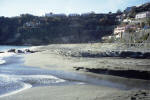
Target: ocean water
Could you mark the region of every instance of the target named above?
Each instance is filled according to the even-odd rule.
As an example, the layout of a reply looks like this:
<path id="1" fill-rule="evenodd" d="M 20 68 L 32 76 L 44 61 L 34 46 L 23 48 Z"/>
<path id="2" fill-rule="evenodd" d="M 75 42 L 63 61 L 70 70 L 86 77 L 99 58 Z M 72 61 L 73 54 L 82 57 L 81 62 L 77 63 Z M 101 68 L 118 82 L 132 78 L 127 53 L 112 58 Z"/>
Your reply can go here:
<path id="1" fill-rule="evenodd" d="M 66 81 L 50 74 L 48 72 L 41 69 L 29 67 L 23 65 L 23 60 L 22 56 L 24 55 L 19 55 L 12 53 L 4 52 L 6 53 L 0 53 L 0 97 L 2 97 L 14 94 L 24 90 L 27 89 L 38 86 L 43 86 L 56 85 L 60 85 Z M 29 47 L 9 46 L 0 46 L 0 51 L 6 51 L 13 48 L 18 49 L 28 48 Z"/>
<path id="2" fill-rule="evenodd" d="M 11 49 L 18 49 L 29 48 L 29 46 L 14 46 L 4 45 L 0 45 L 0 51 L 3 51 Z"/>

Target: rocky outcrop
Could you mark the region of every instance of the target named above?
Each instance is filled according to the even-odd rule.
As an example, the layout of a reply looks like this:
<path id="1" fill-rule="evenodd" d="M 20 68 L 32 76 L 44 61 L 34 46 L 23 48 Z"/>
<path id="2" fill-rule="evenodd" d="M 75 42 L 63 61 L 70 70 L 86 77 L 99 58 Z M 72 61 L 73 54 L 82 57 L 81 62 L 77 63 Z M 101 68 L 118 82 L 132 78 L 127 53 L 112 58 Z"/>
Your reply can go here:
<path id="1" fill-rule="evenodd" d="M 129 58 L 136 58 L 145 59 L 149 59 L 150 57 L 150 52 L 140 52 L 136 51 L 138 52 L 134 51 L 108 51 L 98 52 L 84 51 L 77 51 L 79 52 L 72 50 L 63 50 L 65 51 L 61 50 L 60 50 L 55 51 L 59 54 L 63 55 L 64 56 L 79 57 L 86 57 L 93 58 L 108 57 L 114 57 Z"/>
<path id="2" fill-rule="evenodd" d="M 88 52 L 82 52 L 80 53 L 82 57 L 116 57 L 129 58 L 127 57 L 132 58 L 140 58 L 145 59 L 146 58 L 150 58 L 150 52 L 141 52 L 127 51 L 107 51 L 109 52 L 105 51 L 107 52 L 101 52 L 93 54 L 92 54 Z"/>

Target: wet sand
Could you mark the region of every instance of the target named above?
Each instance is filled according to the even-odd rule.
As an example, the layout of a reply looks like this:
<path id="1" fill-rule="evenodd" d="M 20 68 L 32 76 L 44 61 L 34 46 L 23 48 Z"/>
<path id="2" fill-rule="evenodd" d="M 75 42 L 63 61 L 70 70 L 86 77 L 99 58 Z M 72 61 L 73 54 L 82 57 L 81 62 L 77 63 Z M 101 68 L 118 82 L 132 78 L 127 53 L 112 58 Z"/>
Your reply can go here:
<path id="1" fill-rule="evenodd" d="M 30 90 L 26 90 L 17 94 L 10 96 L 2 98 L 0 98 L 0 100 L 132 100 L 136 97 L 137 99 L 135 100 L 149 100 L 149 96 L 148 96 L 146 91 L 122 91 L 111 88 L 95 86 L 91 85 L 75 85 L 73 86 L 61 86 L 43 87 L 31 88 Z"/>
<path id="2" fill-rule="evenodd" d="M 0 99 L 1 100 L 110 100 L 110 98 L 117 98 L 120 93 L 124 93 L 126 91 L 120 91 L 115 89 L 104 87 L 88 85 L 76 85 L 72 86 L 56 86 L 46 87 L 42 87 L 32 88 L 28 90 L 26 90 L 17 94 Z"/>

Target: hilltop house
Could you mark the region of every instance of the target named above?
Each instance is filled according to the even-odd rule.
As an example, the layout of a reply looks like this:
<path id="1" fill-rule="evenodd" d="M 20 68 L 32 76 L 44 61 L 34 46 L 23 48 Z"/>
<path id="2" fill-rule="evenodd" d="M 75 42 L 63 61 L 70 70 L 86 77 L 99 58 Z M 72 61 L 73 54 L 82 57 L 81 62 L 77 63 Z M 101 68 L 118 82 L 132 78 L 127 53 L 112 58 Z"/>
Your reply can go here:
<path id="1" fill-rule="evenodd" d="M 80 14 L 73 13 L 71 14 L 67 15 L 71 17 L 80 16 Z"/>
<path id="2" fill-rule="evenodd" d="M 134 18 L 139 19 L 146 18 L 150 17 L 150 11 L 145 11 L 147 12 L 143 12 L 136 14 L 136 17 Z"/>
<path id="3" fill-rule="evenodd" d="M 62 13 L 63 14 L 54 14 L 51 12 L 52 13 L 47 13 L 46 12 L 45 17 L 65 17 L 67 15 Z"/>

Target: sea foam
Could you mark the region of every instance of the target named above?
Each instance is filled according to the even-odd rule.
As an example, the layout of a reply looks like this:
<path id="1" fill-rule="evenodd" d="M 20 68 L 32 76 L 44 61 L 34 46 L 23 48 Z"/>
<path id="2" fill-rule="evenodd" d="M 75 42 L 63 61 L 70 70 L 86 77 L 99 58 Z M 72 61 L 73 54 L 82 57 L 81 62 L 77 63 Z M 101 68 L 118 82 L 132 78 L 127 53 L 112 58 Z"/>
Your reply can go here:
<path id="1" fill-rule="evenodd" d="M 0 53 L 0 65 L 6 63 L 6 61 L 2 58 L 9 57 L 15 55 L 14 53 L 4 52 L 5 53 Z"/>
<path id="2" fill-rule="evenodd" d="M 0 57 L 0 65 L 5 63 L 6 61 L 1 59 Z"/>
<path id="3" fill-rule="evenodd" d="M 28 89 L 32 87 L 32 85 L 24 83 L 23 82 L 24 86 L 23 87 L 19 89 L 12 92 L 1 95 L 0 94 L 0 98 L 7 96 L 9 96 L 20 92 L 24 90 Z"/>

